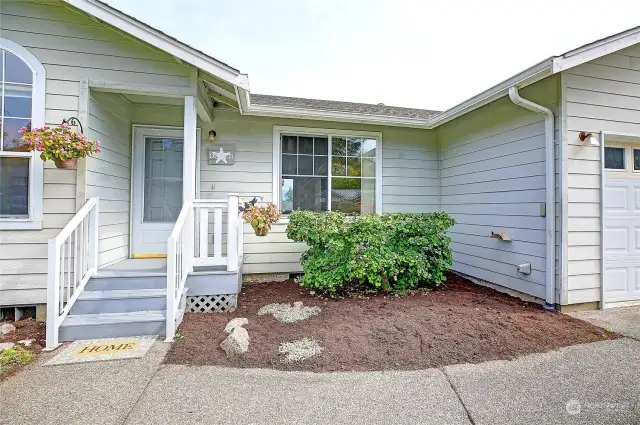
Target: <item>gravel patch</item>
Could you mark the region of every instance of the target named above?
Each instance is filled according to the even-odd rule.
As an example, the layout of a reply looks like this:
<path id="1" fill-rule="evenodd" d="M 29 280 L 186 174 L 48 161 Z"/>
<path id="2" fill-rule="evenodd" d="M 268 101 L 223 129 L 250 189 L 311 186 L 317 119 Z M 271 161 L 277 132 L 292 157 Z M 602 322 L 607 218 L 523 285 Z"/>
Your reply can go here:
<path id="1" fill-rule="evenodd" d="M 320 313 L 320 307 L 314 306 L 315 307 L 303 306 L 302 302 L 298 301 L 293 303 L 293 307 L 290 303 L 276 303 L 265 305 L 258 310 L 258 316 L 269 314 L 273 315 L 274 318 L 283 323 L 293 323 L 307 319 Z"/>
<path id="2" fill-rule="evenodd" d="M 282 362 L 287 363 L 297 363 L 320 354 L 324 349 L 317 340 L 306 338 L 294 341 L 282 343 L 279 347 L 279 353 L 284 355 Z"/>

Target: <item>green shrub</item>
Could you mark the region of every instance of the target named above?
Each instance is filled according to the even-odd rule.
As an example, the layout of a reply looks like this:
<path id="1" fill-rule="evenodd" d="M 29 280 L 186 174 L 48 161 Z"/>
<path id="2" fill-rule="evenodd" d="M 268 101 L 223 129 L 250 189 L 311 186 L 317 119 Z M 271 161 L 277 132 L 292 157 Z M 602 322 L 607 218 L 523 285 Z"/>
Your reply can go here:
<path id="1" fill-rule="evenodd" d="M 452 255 L 446 231 L 454 224 L 454 220 L 446 213 L 366 215 L 355 217 L 336 212 L 317 213 L 305 211 L 295 211 L 290 216 L 290 222 L 287 228 L 287 237 L 298 242 L 306 242 L 308 249 L 301 258 L 304 275 L 300 281 L 303 286 L 331 291 L 335 291 L 346 285 L 358 284 L 385 290 L 436 286 L 445 279 L 443 272 L 452 265 Z"/>
<path id="2" fill-rule="evenodd" d="M 0 372 L 3 372 L 13 367 L 31 362 L 35 357 L 34 353 L 21 347 L 16 345 L 12 348 L 4 349 L 0 354 Z"/>

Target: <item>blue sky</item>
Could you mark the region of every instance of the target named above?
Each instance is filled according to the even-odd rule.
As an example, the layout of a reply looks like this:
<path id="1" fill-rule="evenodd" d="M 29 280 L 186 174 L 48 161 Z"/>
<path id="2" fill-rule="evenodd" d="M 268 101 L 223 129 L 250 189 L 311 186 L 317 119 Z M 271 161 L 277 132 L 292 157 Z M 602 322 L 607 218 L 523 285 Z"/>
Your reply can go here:
<path id="1" fill-rule="evenodd" d="M 422 1 L 382 0 L 105 0 L 110 4 L 249 74 L 252 92 L 259 93 L 437 109 L 446 109 L 550 56 L 640 24 L 640 0 L 539 0 L 535 1 L 475 0 Z"/>

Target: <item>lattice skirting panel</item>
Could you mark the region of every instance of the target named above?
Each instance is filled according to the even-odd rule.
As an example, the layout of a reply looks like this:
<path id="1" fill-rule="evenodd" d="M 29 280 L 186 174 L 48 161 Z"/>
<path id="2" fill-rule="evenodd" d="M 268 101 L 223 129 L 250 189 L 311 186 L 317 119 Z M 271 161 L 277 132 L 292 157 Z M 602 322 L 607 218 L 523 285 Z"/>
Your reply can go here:
<path id="1" fill-rule="evenodd" d="M 186 312 L 199 312 L 203 313 L 216 312 L 230 312 L 235 310 L 237 306 L 237 294 L 221 294 L 217 295 L 208 295 L 188 296 L 186 302 Z"/>

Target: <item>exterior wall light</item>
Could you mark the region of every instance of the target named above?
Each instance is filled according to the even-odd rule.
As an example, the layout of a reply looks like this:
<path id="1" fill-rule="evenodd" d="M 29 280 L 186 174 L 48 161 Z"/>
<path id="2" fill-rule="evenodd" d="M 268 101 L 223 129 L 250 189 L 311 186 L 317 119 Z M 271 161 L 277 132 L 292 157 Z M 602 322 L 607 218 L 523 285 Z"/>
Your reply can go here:
<path id="1" fill-rule="evenodd" d="M 591 146 L 600 146 L 600 144 L 597 138 L 593 136 L 593 134 L 592 133 L 584 132 L 580 132 L 579 135 L 579 139 L 585 144 Z"/>
<path id="2" fill-rule="evenodd" d="M 215 130 L 210 130 L 208 134 L 208 140 L 212 142 L 215 142 L 215 137 L 216 139 L 217 134 Z"/>

